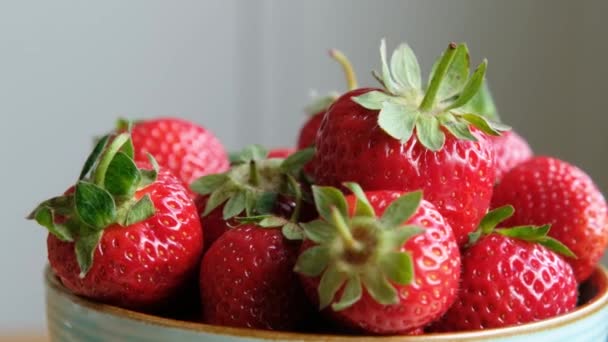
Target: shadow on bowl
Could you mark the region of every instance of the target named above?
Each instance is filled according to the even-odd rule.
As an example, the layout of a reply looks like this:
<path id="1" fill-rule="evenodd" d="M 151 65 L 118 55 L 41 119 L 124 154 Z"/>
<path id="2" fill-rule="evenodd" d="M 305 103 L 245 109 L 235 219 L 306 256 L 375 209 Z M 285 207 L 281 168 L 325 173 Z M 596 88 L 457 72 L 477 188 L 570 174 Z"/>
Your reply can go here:
<path id="1" fill-rule="evenodd" d="M 473 332 L 430 334 L 418 336 L 393 336 L 379 337 L 306 334 L 223 327 L 158 317 L 91 301 L 74 295 L 64 288 L 54 275 L 48 266 L 45 273 L 48 329 L 51 341 L 177 341 L 185 342 L 198 341 L 218 342 L 237 341 L 395 341 L 403 342 L 444 341 L 506 341 L 513 342 L 536 341 L 579 341 L 601 342 L 608 341 L 608 272 L 599 266 L 588 281 L 580 287 L 581 293 L 579 307 L 573 312 L 546 320 L 519 326 Z"/>

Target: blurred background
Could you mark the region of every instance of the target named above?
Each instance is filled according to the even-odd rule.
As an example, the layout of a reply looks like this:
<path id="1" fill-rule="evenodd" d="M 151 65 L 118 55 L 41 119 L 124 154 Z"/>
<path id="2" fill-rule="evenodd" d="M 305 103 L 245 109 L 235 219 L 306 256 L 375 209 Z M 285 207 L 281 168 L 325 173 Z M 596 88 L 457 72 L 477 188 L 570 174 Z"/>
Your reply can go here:
<path id="1" fill-rule="evenodd" d="M 386 36 L 390 49 L 405 40 L 415 49 L 425 73 L 450 41 L 467 41 L 475 64 L 484 57 L 489 60 L 488 77 L 501 117 L 525 137 L 538 154 L 551 154 L 574 163 L 591 174 L 605 194 L 608 190 L 608 113 L 606 108 L 608 67 L 607 23 L 608 1 L 529 0 L 407 1 L 157 1 L 153 0 L 55 1 L 0 1 L 0 166 L 2 234 L 0 252 L 0 334 L 45 333 L 42 272 L 46 258 L 44 230 L 23 218 L 40 200 L 62 192 L 75 178 L 91 146 L 91 137 L 111 129 L 118 115 L 135 119 L 174 114 L 197 122 L 214 131 L 230 151 L 255 141 L 269 146 L 292 146 L 305 116 L 302 108 L 311 102 L 310 92 L 344 91 L 345 83 L 340 67 L 326 55 L 329 47 L 339 48 L 352 59 L 362 85 L 375 85 L 369 71 L 379 67 L 378 41 Z"/>

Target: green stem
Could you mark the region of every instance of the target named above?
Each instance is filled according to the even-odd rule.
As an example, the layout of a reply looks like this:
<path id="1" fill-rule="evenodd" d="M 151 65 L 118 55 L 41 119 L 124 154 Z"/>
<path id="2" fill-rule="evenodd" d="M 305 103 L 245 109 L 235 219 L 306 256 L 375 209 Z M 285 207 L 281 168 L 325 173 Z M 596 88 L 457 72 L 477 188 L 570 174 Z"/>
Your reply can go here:
<path id="1" fill-rule="evenodd" d="M 347 248 L 352 251 L 361 251 L 362 246 L 359 242 L 354 239 L 346 222 L 336 207 L 331 207 L 331 215 L 333 223 L 338 232 L 338 233 L 344 242 Z"/>
<path id="2" fill-rule="evenodd" d="M 353 69 L 352 65 L 346 56 L 340 51 L 336 49 L 330 49 L 330 56 L 336 60 L 342 67 L 346 77 L 348 90 L 353 90 L 358 87 L 357 82 L 356 76 Z"/>
<path id="3" fill-rule="evenodd" d="M 104 187 L 105 176 L 109 165 L 114 157 L 126 142 L 130 139 L 130 135 L 127 133 L 122 133 L 114 138 L 103 154 L 96 169 L 95 170 L 93 179 L 95 184 Z"/>
<path id="4" fill-rule="evenodd" d="M 457 46 L 455 43 L 450 43 L 446 51 L 443 55 L 438 66 L 437 67 L 428 88 L 422 101 L 419 108 L 422 111 L 429 111 L 433 107 L 435 100 L 437 94 L 440 86 L 452 62 L 456 52 Z"/>
<path id="5" fill-rule="evenodd" d="M 249 184 L 254 187 L 258 186 L 259 184 L 259 172 L 255 161 L 251 160 L 249 164 L 249 173 L 250 177 L 249 178 Z"/>
<path id="6" fill-rule="evenodd" d="M 295 207 L 293 212 L 290 218 L 290 222 L 297 223 L 300 215 L 302 202 L 302 193 L 300 184 L 290 175 L 286 175 L 288 181 L 290 186 L 292 187 L 295 194 Z"/>

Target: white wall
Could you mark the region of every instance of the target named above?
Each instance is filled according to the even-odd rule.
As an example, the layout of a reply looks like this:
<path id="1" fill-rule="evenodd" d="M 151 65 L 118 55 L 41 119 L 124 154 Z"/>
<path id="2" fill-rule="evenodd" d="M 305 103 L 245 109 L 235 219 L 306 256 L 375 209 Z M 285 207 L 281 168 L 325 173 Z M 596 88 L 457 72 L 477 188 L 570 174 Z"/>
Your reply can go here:
<path id="1" fill-rule="evenodd" d="M 528 138 L 538 153 L 556 155 L 583 166 L 608 192 L 607 136 L 604 131 L 608 124 L 605 102 L 608 51 L 603 14 L 608 13 L 607 1 L 592 1 L 482 1 L 346 1 L 134 1 L 110 0 L 95 2 L 69 1 L 0 1 L 0 149 L 1 220 L 5 228 L 0 251 L 0 329 L 43 328 L 44 311 L 41 272 L 46 257 L 44 231 L 23 218 L 39 200 L 61 192 L 75 177 L 90 147 L 90 137 L 112 127 L 115 116 L 146 117 L 173 114 L 192 119 L 214 130 L 231 150 L 253 141 L 276 146 L 293 144 L 298 127 L 305 118 L 301 108 L 309 102 L 309 90 L 342 90 L 344 86 L 340 69 L 326 55 L 327 48 L 338 47 L 351 56 L 363 84 L 373 84 L 368 71 L 378 66 L 377 46 L 381 37 L 387 37 L 391 47 L 406 39 L 418 53 L 425 71 L 449 41 L 468 41 L 475 63 L 486 57 L 490 60 L 489 76 L 502 117 Z"/>

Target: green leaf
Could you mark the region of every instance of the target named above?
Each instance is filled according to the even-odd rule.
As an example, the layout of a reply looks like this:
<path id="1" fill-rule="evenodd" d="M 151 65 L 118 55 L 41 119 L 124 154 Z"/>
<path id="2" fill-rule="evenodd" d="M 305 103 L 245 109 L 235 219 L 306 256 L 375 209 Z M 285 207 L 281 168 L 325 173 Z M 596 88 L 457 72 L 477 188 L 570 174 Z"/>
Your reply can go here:
<path id="1" fill-rule="evenodd" d="M 271 228 L 272 227 L 281 227 L 289 222 L 285 218 L 274 216 L 265 216 L 258 224 L 259 226 L 267 228 L 267 227 Z"/>
<path id="2" fill-rule="evenodd" d="M 482 234 L 481 228 L 476 230 L 468 234 L 468 238 L 467 247 L 469 247 L 475 244 L 481 238 Z"/>
<path id="3" fill-rule="evenodd" d="M 483 234 L 487 234 L 491 233 L 494 228 L 500 223 L 511 217 L 514 213 L 514 208 L 510 205 L 505 205 L 490 211 L 483 217 L 479 225 L 479 228 Z"/>
<path id="4" fill-rule="evenodd" d="M 223 208 L 223 220 L 227 220 L 239 214 L 245 210 L 246 202 L 246 198 L 245 191 L 236 191 L 227 201 Z"/>
<path id="5" fill-rule="evenodd" d="M 363 285 L 373 299 L 380 304 L 387 305 L 397 304 L 399 301 L 398 294 L 395 288 L 391 285 L 386 277 L 381 273 L 380 269 L 372 269 L 368 272 L 362 274 L 362 279 Z"/>
<path id="6" fill-rule="evenodd" d="M 399 251 L 406 242 L 408 240 L 412 237 L 422 233 L 426 230 L 420 227 L 412 225 L 405 225 L 397 227 L 393 229 L 383 231 L 382 240 L 382 244 L 386 250 L 393 251 Z"/>
<path id="7" fill-rule="evenodd" d="M 358 275 L 353 275 L 347 282 L 341 297 L 339 301 L 332 304 L 332 309 L 335 311 L 340 311 L 345 309 L 351 306 L 360 300 L 362 296 L 362 290 L 361 281 Z"/>
<path id="8" fill-rule="evenodd" d="M 206 216 L 212 211 L 223 203 L 227 200 L 233 195 L 236 190 L 231 182 L 227 182 L 213 192 L 209 197 L 207 201 L 205 209 L 202 216 Z"/>
<path id="9" fill-rule="evenodd" d="M 342 184 L 350 190 L 356 198 L 355 216 L 375 217 L 375 212 L 367 197 L 362 189 L 359 184 L 352 182 L 346 182 Z"/>
<path id="10" fill-rule="evenodd" d="M 80 174 L 79 179 L 80 180 L 84 179 L 92 168 L 99 157 L 105 148 L 108 142 L 109 135 L 105 135 L 99 139 L 94 148 L 90 154 L 87 158 L 83 167 Z"/>
<path id="11" fill-rule="evenodd" d="M 36 222 L 46 228 L 53 235 L 62 241 L 69 242 L 74 240 L 73 234 L 66 225 L 60 224 L 55 223 L 55 219 L 53 211 L 50 208 L 42 206 L 44 207 L 40 207 L 35 211 L 34 218 Z"/>
<path id="12" fill-rule="evenodd" d="M 541 227 L 533 226 L 519 226 L 515 227 L 507 228 L 496 229 L 496 232 L 504 236 L 518 239 L 528 241 L 539 241 L 544 237 L 546 237 L 548 232 L 550 228 L 550 225 L 539 226 Z"/>
<path id="13" fill-rule="evenodd" d="M 190 188 L 195 192 L 202 195 L 206 195 L 212 193 L 225 183 L 228 179 L 228 175 L 221 173 L 223 174 L 212 174 L 201 177 L 192 182 Z"/>
<path id="14" fill-rule="evenodd" d="M 480 89 L 484 78 L 487 66 L 487 60 L 484 59 L 482 63 L 478 67 L 470 78 L 462 91 L 459 95 L 455 102 L 448 106 L 446 110 L 457 108 L 463 106 L 471 100 L 477 93 Z"/>
<path id="15" fill-rule="evenodd" d="M 352 97 L 351 100 L 358 104 L 367 109 L 374 110 L 379 110 L 383 108 L 384 103 L 388 102 L 392 102 L 396 100 L 392 96 L 381 91 L 372 90 L 372 91 L 367 92 L 358 96 Z"/>
<path id="16" fill-rule="evenodd" d="M 319 305 L 321 311 L 332 303 L 336 293 L 343 285 L 346 280 L 346 276 L 344 273 L 339 271 L 337 267 L 333 263 L 327 267 L 327 268 L 321 277 L 319 284 L 318 290 L 319 298 Z"/>
<path id="17" fill-rule="evenodd" d="M 140 169 L 141 180 L 138 189 L 142 189 L 155 182 L 159 173 L 160 167 L 156 160 L 152 155 L 148 153 L 147 156 L 150 163 L 152 167 L 152 170 Z"/>
<path id="18" fill-rule="evenodd" d="M 332 225 L 327 222 L 323 220 L 316 220 L 306 223 L 302 223 L 302 227 L 304 228 L 304 233 L 307 238 L 317 243 L 321 243 L 331 241 L 335 238 L 336 234 L 336 230 Z"/>
<path id="19" fill-rule="evenodd" d="M 348 217 L 348 210 L 346 201 L 344 195 L 338 189 L 331 187 L 316 186 L 312 186 L 313 195 L 316 207 L 321 217 L 327 221 L 331 223 L 332 219 L 331 207 L 335 207 L 343 217 Z"/>
<path id="20" fill-rule="evenodd" d="M 139 199 L 128 211 L 124 222 L 124 226 L 126 227 L 139 222 L 147 219 L 151 217 L 155 214 L 155 208 L 149 194 L 147 194 Z"/>
<path id="21" fill-rule="evenodd" d="M 328 248 L 324 246 L 314 246 L 307 249 L 299 255 L 295 266 L 294 271 L 310 277 L 316 277 L 320 275 L 326 268 L 329 262 L 330 257 Z"/>
<path id="22" fill-rule="evenodd" d="M 74 200 L 76 211 L 81 221 L 88 225 L 96 230 L 101 230 L 116 220 L 116 208 L 114 200 L 109 192 L 95 184 L 83 181 L 79 181 L 76 186 L 75 191 Z"/>
<path id="23" fill-rule="evenodd" d="M 284 237 L 289 240 L 301 240 L 305 237 L 304 236 L 302 229 L 298 224 L 292 222 L 288 222 L 283 226 L 281 230 Z"/>
<path id="24" fill-rule="evenodd" d="M 421 88 L 421 71 L 416 56 L 408 44 L 401 44 L 393 53 L 391 59 L 391 68 L 392 74 L 396 82 L 404 89 L 413 89 L 417 90 Z"/>
<path id="25" fill-rule="evenodd" d="M 315 153 L 315 147 L 310 147 L 298 151 L 294 153 L 288 157 L 281 163 L 280 167 L 283 172 L 289 173 L 296 174 L 301 171 L 304 166 L 312 159 Z"/>
<path id="26" fill-rule="evenodd" d="M 475 113 L 483 116 L 495 122 L 501 122 L 490 90 L 488 84 L 488 82 L 484 79 L 481 87 L 474 97 L 462 107 L 459 108 L 464 112 Z"/>
<path id="27" fill-rule="evenodd" d="M 133 142 L 131 136 L 125 143 L 120 150 L 124 153 L 131 159 L 135 158 L 134 157 L 134 147 Z"/>
<path id="28" fill-rule="evenodd" d="M 104 183 L 105 189 L 112 194 L 118 196 L 127 196 L 135 193 L 141 179 L 141 175 L 135 163 L 128 155 L 123 152 L 118 152 L 111 161 L 106 172 Z"/>
<path id="29" fill-rule="evenodd" d="M 382 69 L 382 82 L 388 91 L 392 94 L 399 94 L 399 87 L 394 81 L 392 76 L 387 62 L 386 51 L 386 43 L 385 38 L 381 40 L 380 50 Z"/>
<path id="30" fill-rule="evenodd" d="M 538 243 L 555 252 L 567 257 L 574 258 L 576 259 L 577 257 L 570 249 L 559 241 L 553 238 L 547 236 L 539 240 Z"/>
<path id="31" fill-rule="evenodd" d="M 278 194 L 274 192 L 263 192 L 260 196 L 256 198 L 256 202 L 255 211 L 259 214 L 267 214 L 271 213 L 275 205 L 277 200 Z"/>
<path id="32" fill-rule="evenodd" d="M 330 94 L 330 95 L 317 98 L 309 105 L 305 107 L 305 112 L 310 115 L 315 115 L 325 111 L 329 108 L 338 97 L 338 94 Z"/>
<path id="33" fill-rule="evenodd" d="M 411 109 L 403 105 L 389 102 L 385 102 L 378 116 L 378 124 L 386 133 L 402 142 L 406 142 L 411 136 L 415 125 L 421 115 L 416 109 Z"/>
<path id="34" fill-rule="evenodd" d="M 394 282 L 401 285 L 408 285 L 413 281 L 414 273 L 414 265 L 411 256 L 406 252 L 390 252 L 384 255 L 383 255 L 380 261 L 380 267 L 385 275 Z"/>
<path id="35" fill-rule="evenodd" d="M 440 150 L 443 146 L 445 141 L 445 135 L 440 128 L 439 123 L 436 117 L 431 115 L 420 115 L 416 122 L 416 126 L 417 136 L 420 143 L 428 149 L 435 152 Z"/>
<path id="36" fill-rule="evenodd" d="M 75 246 L 75 251 L 76 257 L 80 270 L 79 278 L 84 278 L 90 269 L 93 263 L 95 249 L 96 249 L 102 236 L 103 231 L 89 231 L 85 234 L 81 234 L 76 241 Z"/>
<path id="37" fill-rule="evenodd" d="M 470 128 L 468 123 L 458 119 L 448 111 L 437 116 L 438 119 L 441 125 L 447 129 L 453 135 L 460 140 L 477 141 L 476 137 L 471 133 Z"/>
<path id="38" fill-rule="evenodd" d="M 382 216 L 380 221 L 384 227 L 395 227 L 404 224 L 417 210 L 422 200 L 422 191 L 417 191 L 408 193 L 401 196 L 395 200 L 387 207 Z"/>
<path id="39" fill-rule="evenodd" d="M 464 114 L 460 114 L 460 117 L 467 121 L 477 128 L 485 133 L 490 135 L 499 136 L 502 132 L 510 130 L 510 127 L 499 123 L 493 122 L 479 115 L 471 113 L 466 113 Z"/>

